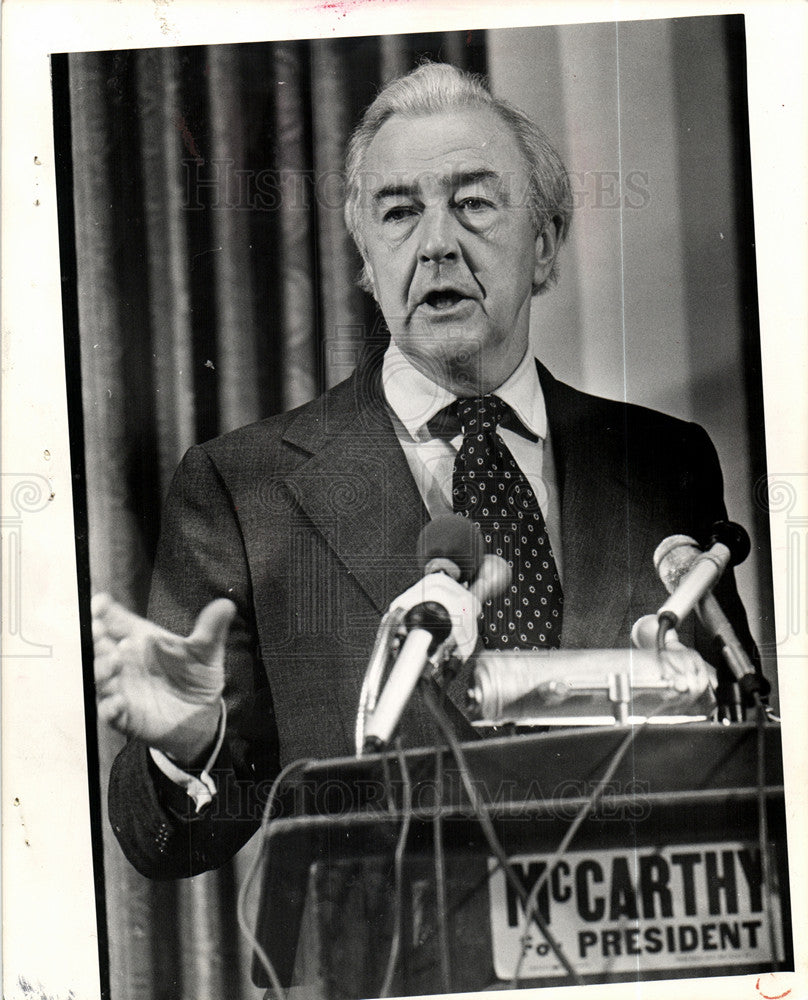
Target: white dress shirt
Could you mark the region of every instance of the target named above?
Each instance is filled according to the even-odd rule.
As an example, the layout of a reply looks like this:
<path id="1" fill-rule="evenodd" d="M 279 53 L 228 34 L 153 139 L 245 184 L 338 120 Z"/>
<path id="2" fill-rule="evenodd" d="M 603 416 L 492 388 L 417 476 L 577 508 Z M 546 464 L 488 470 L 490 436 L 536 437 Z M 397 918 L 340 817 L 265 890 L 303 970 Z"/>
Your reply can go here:
<path id="1" fill-rule="evenodd" d="M 443 409 L 458 398 L 454 393 L 438 385 L 415 368 L 392 340 L 383 359 L 382 384 L 395 430 L 417 487 L 431 518 L 452 512 L 452 480 L 455 457 L 461 447 L 462 433 L 460 429 L 442 433 L 433 420 Z M 543 514 L 556 563 L 563 586 L 560 522 L 560 502 L 544 399 L 533 354 L 528 350 L 517 368 L 493 393 L 507 403 L 519 421 L 510 426 L 500 426 L 499 434 L 533 489 Z"/>

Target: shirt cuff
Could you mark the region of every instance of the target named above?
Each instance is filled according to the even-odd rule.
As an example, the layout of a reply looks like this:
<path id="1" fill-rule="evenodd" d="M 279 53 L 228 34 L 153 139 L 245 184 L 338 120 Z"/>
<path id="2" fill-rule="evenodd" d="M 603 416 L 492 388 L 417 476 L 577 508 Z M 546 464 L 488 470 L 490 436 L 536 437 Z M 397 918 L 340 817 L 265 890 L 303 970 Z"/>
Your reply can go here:
<path id="1" fill-rule="evenodd" d="M 224 740 L 226 725 L 227 709 L 224 700 L 220 698 L 221 712 L 216 742 L 211 754 L 201 773 L 197 776 L 181 769 L 162 752 L 154 748 L 148 748 L 152 759 L 161 772 L 175 784 L 183 788 L 194 803 L 196 814 L 210 803 L 217 792 L 216 785 L 209 773 L 213 766 L 221 750 Z"/>

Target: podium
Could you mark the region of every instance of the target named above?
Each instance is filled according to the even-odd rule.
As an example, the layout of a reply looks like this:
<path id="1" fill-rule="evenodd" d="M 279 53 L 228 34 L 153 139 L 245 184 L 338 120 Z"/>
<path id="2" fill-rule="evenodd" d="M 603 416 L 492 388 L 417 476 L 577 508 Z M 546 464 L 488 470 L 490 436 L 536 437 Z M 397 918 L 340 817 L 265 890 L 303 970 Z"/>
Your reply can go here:
<path id="1" fill-rule="evenodd" d="M 396 923 L 400 926 L 399 956 L 391 996 L 508 988 L 517 966 L 520 986 L 566 985 L 571 981 L 534 922 L 523 938 L 523 907 L 492 853 L 470 803 L 453 756 L 443 747 L 406 751 L 404 769 L 396 753 L 318 762 L 301 768 L 280 792 L 286 811 L 267 825 L 261 847 L 264 863 L 256 934 L 284 985 L 302 984 L 306 997 L 339 1000 L 379 996 Z M 768 724 L 761 735 L 753 723 L 641 726 L 594 808 L 537 893 L 537 908 L 583 983 L 599 983 L 793 969 L 780 730 Z M 543 874 L 570 824 L 599 781 L 629 730 L 610 727 L 489 739 L 462 745 L 471 776 L 517 876 L 528 891 Z M 395 890 L 394 857 L 410 787 L 410 819 L 398 895 Z M 768 885 L 760 852 L 760 813 L 763 808 L 768 829 Z M 260 961 L 253 961 L 253 979 L 260 985 L 269 985 Z"/>

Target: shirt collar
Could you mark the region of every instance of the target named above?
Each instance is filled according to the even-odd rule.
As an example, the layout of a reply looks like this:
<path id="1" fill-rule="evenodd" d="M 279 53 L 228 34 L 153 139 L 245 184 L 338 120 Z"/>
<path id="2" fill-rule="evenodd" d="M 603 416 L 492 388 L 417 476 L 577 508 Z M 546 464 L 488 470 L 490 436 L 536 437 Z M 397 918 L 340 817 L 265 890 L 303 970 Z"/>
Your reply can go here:
<path id="1" fill-rule="evenodd" d="M 438 385 L 414 367 L 391 339 L 385 353 L 382 371 L 382 383 L 388 404 L 413 441 L 422 441 L 432 437 L 426 424 L 457 397 L 452 392 Z M 529 348 L 517 368 L 494 393 L 509 405 L 524 426 L 530 433 L 543 440 L 547 434 L 546 408 L 533 353 Z"/>

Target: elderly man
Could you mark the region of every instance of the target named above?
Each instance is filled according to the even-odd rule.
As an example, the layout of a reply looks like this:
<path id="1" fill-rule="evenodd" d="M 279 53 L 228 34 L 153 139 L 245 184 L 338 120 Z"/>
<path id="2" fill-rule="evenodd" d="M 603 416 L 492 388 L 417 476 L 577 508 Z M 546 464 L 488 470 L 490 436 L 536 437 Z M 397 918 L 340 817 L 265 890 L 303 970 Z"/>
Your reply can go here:
<path id="1" fill-rule="evenodd" d="M 528 350 L 530 305 L 556 278 L 557 255 L 568 231 L 571 199 L 565 168 L 541 132 L 518 110 L 491 96 L 478 81 L 448 66 L 427 64 L 386 87 L 368 109 L 349 146 L 346 221 L 364 259 L 363 283 L 382 309 L 390 339 L 369 347 L 352 377 L 310 404 L 190 450 L 178 471 L 167 503 L 147 622 L 100 596 L 94 603 L 99 714 L 131 738 L 114 765 L 110 788 L 110 818 L 124 850 L 136 868 L 153 877 L 180 877 L 222 864 L 256 828 L 268 781 L 290 760 L 350 753 L 360 686 L 380 615 L 394 597 L 417 580 L 416 538 L 428 519 L 455 510 L 480 522 L 487 546 L 512 564 L 512 583 L 486 610 L 482 641 L 500 648 L 627 646 L 633 620 L 661 605 L 665 595 L 650 559 L 658 541 L 676 531 L 700 537 L 724 514 L 720 466 L 702 429 L 645 409 L 588 396 L 556 381 Z M 719 586 L 718 597 L 748 649 L 754 648 L 730 573 Z M 401 719 L 404 744 L 429 744 L 435 737 L 417 703 Z M 688 625 L 680 637 L 709 656 L 707 640 Z M 450 693 L 460 708 L 462 677 Z"/>

